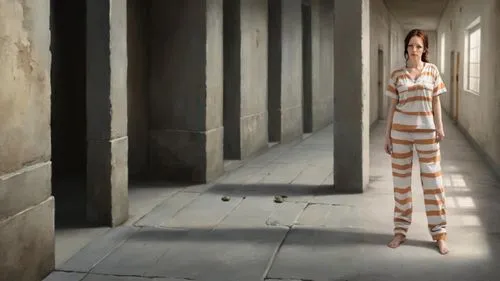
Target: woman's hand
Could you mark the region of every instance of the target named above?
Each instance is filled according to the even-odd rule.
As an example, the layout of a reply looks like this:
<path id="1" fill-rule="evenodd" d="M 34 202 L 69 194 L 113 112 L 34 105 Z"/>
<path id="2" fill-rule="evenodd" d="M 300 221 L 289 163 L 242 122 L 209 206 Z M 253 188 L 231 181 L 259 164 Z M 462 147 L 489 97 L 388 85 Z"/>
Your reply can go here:
<path id="1" fill-rule="evenodd" d="M 392 142 L 390 137 L 386 137 L 385 139 L 385 143 L 384 148 L 386 153 L 390 155 L 392 154 Z"/>
<path id="2" fill-rule="evenodd" d="M 437 129 L 436 132 L 436 138 L 437 142 L 439 142 L 444 139 L 445 135 L 444 131 L 441 127 L 440 129 Z"/>

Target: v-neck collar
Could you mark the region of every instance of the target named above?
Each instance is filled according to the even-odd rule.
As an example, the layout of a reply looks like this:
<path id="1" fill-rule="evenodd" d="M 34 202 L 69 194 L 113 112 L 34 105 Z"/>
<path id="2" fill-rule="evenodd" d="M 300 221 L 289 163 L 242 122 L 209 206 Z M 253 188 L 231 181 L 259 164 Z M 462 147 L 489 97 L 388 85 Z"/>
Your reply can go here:
<path id="1" fill-rule="evenodd" d="M 415 83 L 419 80 L 422 75 L 422 72 L 423 74 L 425 67 L 426 69 L 427 64 L 428 63 L 424 62 L 422 69 L 418 75 L 416 75 L 413 79 L 411 76 L 409 72 L 407 67 L 405 65 L 405 71 L 408 76 L 413 83 Z"/>

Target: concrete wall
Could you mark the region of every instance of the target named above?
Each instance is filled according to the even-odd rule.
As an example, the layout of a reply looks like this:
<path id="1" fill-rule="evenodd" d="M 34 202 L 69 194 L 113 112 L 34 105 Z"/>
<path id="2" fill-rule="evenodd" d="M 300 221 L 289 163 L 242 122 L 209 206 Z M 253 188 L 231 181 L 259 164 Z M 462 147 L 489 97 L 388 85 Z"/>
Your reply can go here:
<path id="1" fill-rule="evenodd" d="M 312 7 L 312 75 L 313 79 L 312 104 L 312 131 L 318 130 L 333 122 L 333 106 L 334 82 L 334 2 L 330 0 L 311 1 Z"/>
<path id="2" fill-rule="evenodd" d="M 386 116 L 383 112 L 383 101 L 385 98 L 378 83 L 381 81 L 385 84 L 387 80 L 388 75 L 391 71 L 388 66 L 389 62 L 390 50 L 389 41 L 391 17 L 382 0 L 377 0 L 370 3 L 371 12 L 370 19 L 370 39 L 371 43 L 370 52 L 370 73 L 375 74 L 370 81 L 370 124 L 374 123 L 382 116 Z M 379 50 L 382 50 L 383 54 L 383 71 L 379 73 Z"/>
<path id="3" fill-rule="evenodd" d="M 388 11 L 382 0 L 375 0 L 370 2 L 371 11 L 370 16 L 370 73 L 373 73 L 370 83 L 370 124 L 374 124 L 379 119 L 385 119 L 387 115 L 389 100 L 383 93 L 387 84 L 388 78 L 393 69 L 404 66 L 404 39 L 406 35 L 400 25 Z M 383 71 L 379 72 L 379 50 L 383 51 Z M 378 85 L 379 81 L 381 81 L 382 85 Z"/>
<path id="4" fill-rule="evenodd" d="M 404 40 L 407 34 L 403 31 L 401 24 L 393 18 L 391 14 L 390 17 L 391 19 L 389 23 L 390 29 L 389 31 L 390 49 L 389 61 L 390 69 L 386 74 L 389 75 L 392 70 L 396 68 L 401 67 L 405 65 L 404 51 L 405 49 L 404 44 Z M 386 77 L 388 80 L 389 76 Z"/>
<path id="5" fill-rule="evenodd" d="M 269 66 L 268 72 L 269 76 L 268 80 L 269 86 L 269 101 L 268 105 L 269 115 L 269 139 L 273 142 L 287 142 L 295 139 L 303 134 L 303 121 L 302 117 L 303 113 L 302 104 L 303 77 L 302 68 L 302 19 L 301 0 L 269 0 L 269 58 L 268 62 Z"/>
<path id="6" fill-rule="evenodd" d="M 496 117 L 493 118 L 496 120 L 495 124 L 500 124 L 500 37 L 498 34 L 500 31 L 500 0 L 496 0 L 495 10 L 495 17 L 496 21 L 494 26 L 496 31 L 496 53 L 495 57 L 496 61 L 495 76 L 495 82 L 493 95 L 496 96 L 497 105 L 494 111 L 496 113 Z M 498 176 L 500 177 L 500 130 L 496 128 L 496 144 L 493 148 L 493 151 L 497 150 L 491 153 L 494 162 L 492 165 L 496 165 L 495 169 Z"/>
<path id="7" fill-rule="evenodd" d="M 24 281 L 39 280 L 50 272 L 54 266 L 54 202 L 51 193 L 50 180 L 51 176 L 50 107 L 50 57 L 49 46 L 50 42 L 49 23 L 50 10 L 49 1 L 26 0 L 24 1 L 0 0 L 0 59 L 1 63 L 0 72 L 0 259 L 0 280 L 15 280 Z"/>
<path id="8" fill-rule="evenodd" d="M 439 59 L 438 52 L 438 41 L 437 32 L 435 31 L 428 30 L 424 32 L 427 34 L 429 42 L 429 53 L 428 57 L 429 61 L 439 67 L 439 62 L 438 57 Z"/>
<path id="9" fill-rule="evenodd" d="M 235 0 L 233 1 L 224 1 L 224 158 L 229 159 L 244 159 L 268 147 L 267 69 L 268 49 L 268 0 Z"/>
<path id="10" fill-rule="evenodd" d="M 303 104 L 304 132 L 309 133 L 313 132 L 322 128 L 333 122 L 333 113 L 334 61 L 333 49 L 334 7 L 334 2 L 329 0 L 312 0 L 303 5 L 303 72 L 304 70 Z"/>
<path id="11" fill-rule="evenodd" d="M 485 0 L 481 1 L 465 0 L 456 0 L 450 2 L 440 22 L 438 30 L 438 38 L 444 31 L 446 38 L 446 49 L 445 66 L 449 74 L 442 77 L 449 88 L 450 84 L 450 51 L 454 50 L 460 52 L 460 61 L 458 91 L 458 124 L 484 154 L 488 160 L 500 175 L 500 137 L 498 132 L 500 101 L 498 82 L 500 75 L 498 71 L 498 62 L 500 57 L 498 40 L 500 29 L 498 22 L 499 13 L 497 0 Z M 464 86 L 464 55 L 464 31 L 471 22 L 479 16 L 481 17 L 481 43 L 480 90 L 478 94 L 467 91 Z M 450 93 L 446 93 L 447 98 L 443 98 L 443 105 L 447 112 L 451 111 Z"/>
<path id="12" fill-rule="evenodd" d="M 151 16 L 152 21 L 151 32 L 152 41 L 150 53 L 153 58 L 150 65 L 150 141 L 149 145 L 150 171 L 156 178 L 205 182 L 217 177 L 223 173 L 223 124 L 222 120 L 223 90 L 223 79 L 222 0 L 176 0 L 174 1 L 152 1 Z"/>

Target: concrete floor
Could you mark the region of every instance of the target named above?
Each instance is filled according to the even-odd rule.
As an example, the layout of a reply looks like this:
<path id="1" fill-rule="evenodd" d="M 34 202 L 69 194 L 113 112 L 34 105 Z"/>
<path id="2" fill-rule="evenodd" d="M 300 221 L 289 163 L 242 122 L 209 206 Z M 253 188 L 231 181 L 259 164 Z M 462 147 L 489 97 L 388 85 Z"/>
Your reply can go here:
<path id="1" fill-rule="evenodd" d="M 76 239 L 75 233 L 66 234 L 59 232 L 56 238 L 57 270 L 44 280 L 87 281 L 131 281 L 160 280 L 164 281 L 197 280 L 209 281 L 308 280 L 318 281 L 403 280 L 496 280 L 495 275 L 500 274 L 500 219 L 500 183 L 455 127 L 446 119 L 446 138 L 442 143 L 443 169 L 447 195 L 450 255 L 439 256 L 427 232 L 422 192 L 418 177 L 414 175 L 414 221 L 409 233 L 409 241 L 398 249 L 389 249 L 385 244 L 391 239 L 393 201 L 390 159 L 383 151 L 383 123 L 373 129 L 370 148 L 371 162 L 371 183 L 365 194 L 335 194 L 332 188 L 333 126 L 293 144 L 275 146 L 269 152 L 240 165 L 213 184 L 182 187 L 138 186 L 130 190 L 131 218 L 126 225 L 113 229 L 93 229 Z M 273 203 L 274 195 L 287 195 L 285 203 Z M 220 199 L 229 195 L 230 200 L 225 202 Z"/>

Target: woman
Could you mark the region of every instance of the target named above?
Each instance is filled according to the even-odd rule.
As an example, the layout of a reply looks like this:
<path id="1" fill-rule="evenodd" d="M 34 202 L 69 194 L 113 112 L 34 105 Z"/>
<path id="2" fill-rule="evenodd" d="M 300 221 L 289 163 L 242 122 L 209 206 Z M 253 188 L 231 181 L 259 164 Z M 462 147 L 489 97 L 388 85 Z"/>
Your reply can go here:
<path id="1" fill-rule="evenodd" d="M 386 93 L 392 100 L 389 110 L 385 141 L 385 152 L 391 155 L 392 163 L 395 205 L 394 212 L 394 237 L 387 245 L 393 249 L 406 241 L 406 235 L 412 219 L 411 178 L 413 151 L 414 146 L 419 159 L 420 176 L 424 192 L 426 213 L 428 222 L 429 231 L 441 254 L 447 254 L 449 250 L 446 244 L 446 225 L 445 198 L 441 174 L 439 142 L 445 137 L 442 119 L 439 95 L 445 93 L 446 89 L 436 66 L 428 61 L 428 38 L 423 31 L 415 29 L 409 32 L 405 40 L 405 51 L 406 67 L 392 71 Z"/>

